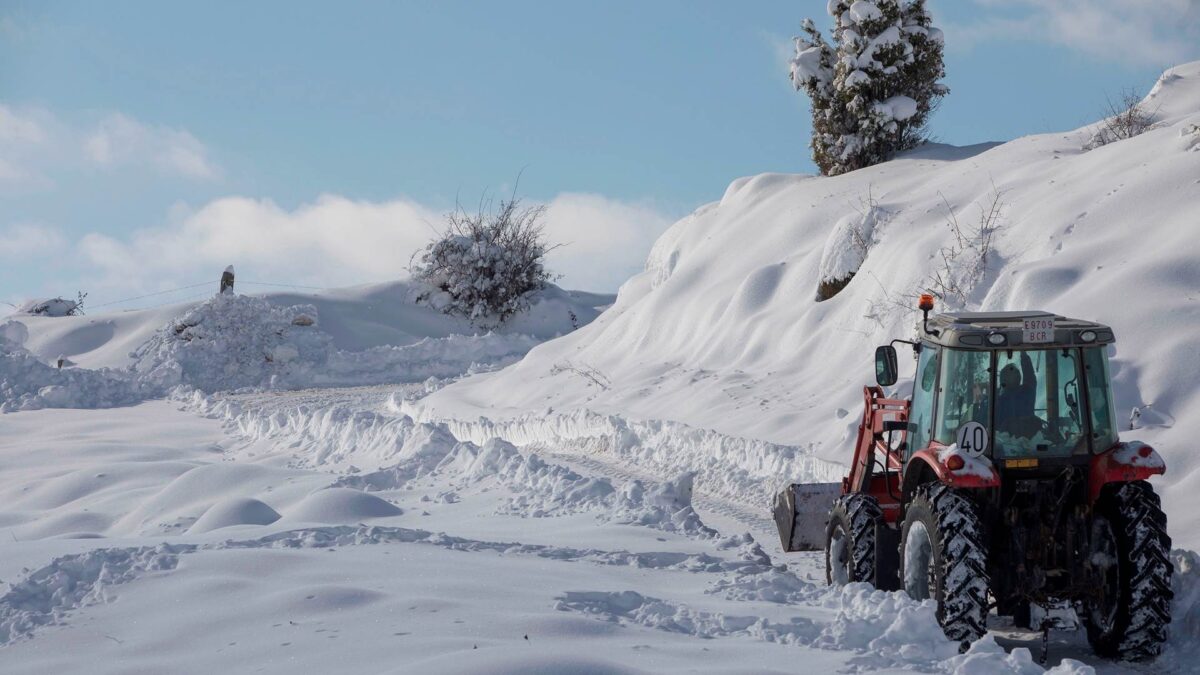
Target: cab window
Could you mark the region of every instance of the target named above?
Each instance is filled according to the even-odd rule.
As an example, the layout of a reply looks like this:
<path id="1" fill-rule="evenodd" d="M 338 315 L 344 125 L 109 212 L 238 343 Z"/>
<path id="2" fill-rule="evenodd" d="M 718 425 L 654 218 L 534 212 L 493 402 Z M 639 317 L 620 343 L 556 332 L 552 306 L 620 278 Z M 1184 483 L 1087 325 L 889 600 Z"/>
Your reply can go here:
<path id="1" fill-rule="evenodd" d="M 974 421 L 990 427 L 991 405 L 991 353 L 986 351 L 971 351 L 947 349 L 942 356 L 940 401 L 938 406 L 935 438 L 938 442 L 948 445 L 955 443 L 958 429 L 967 422 Z"/>
<path id="2" fill-rule="evenodd" d="M 1115 422 L 1116 417 L 1114 403 L 1111 396 L 1110 375 L 1106 347 L 1090 347 L 1082 350 L 1084 355 L 1083 359 L 1086 371 L 1088 398 L 1092 429 L 1093 452 L 1105 451 L 1118 441 Z"/>

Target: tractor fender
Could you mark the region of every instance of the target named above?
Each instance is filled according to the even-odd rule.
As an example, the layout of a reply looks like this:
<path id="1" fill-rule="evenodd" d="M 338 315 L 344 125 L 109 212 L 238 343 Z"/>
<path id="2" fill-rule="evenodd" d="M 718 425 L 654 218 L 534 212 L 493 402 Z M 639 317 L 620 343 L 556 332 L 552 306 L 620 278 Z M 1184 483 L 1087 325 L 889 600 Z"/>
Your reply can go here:
<path id="1" fill-rule="evenodd" d="M 907 463 L 904 472 L 904 494 L 909 495 L 920 484 L 934 480 L 955 488 L 972 489 L 981 489 L 1000 486 L 1000 475 L 986 457 L 975 458 L 960 470 L 951 470 L 939 456 L 939 448 L 930 447 L 914 453 Z"/>
<path id="2" fill-rule="evenodd" d="M 1089 502 L 1094 504 L 1099 497 L 1104 485 L 1111 483 L 1121 483 L 1148 479 L 1152 476 L 1164 474 L 1166 469 L 1165 461 L 1153 448 L 1138 441 L 1116 443 L 1112 448 L 1092 457 L 1089 464 Z"/>

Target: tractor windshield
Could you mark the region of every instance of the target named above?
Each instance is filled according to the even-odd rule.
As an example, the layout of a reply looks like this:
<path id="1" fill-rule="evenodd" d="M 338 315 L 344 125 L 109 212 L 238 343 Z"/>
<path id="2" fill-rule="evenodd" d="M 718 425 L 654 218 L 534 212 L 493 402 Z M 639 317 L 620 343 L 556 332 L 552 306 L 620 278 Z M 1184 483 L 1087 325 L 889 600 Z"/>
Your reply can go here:
<path id="1" fill-rule="evenodd" d="M 1082 409 L 1080 349 L 1047 349 L 999 351 L 995 353 L 994 441 L 993 456 L 1001 458 L 1029 456 L 1067 456 L 1087 449 Z"/>

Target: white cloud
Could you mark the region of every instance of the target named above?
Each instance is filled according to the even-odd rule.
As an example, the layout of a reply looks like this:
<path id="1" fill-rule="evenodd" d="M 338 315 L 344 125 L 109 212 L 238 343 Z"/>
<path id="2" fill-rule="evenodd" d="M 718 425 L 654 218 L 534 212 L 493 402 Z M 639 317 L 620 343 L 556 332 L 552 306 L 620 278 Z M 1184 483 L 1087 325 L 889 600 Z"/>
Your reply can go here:
<path id="1" fill-rule="evenodd" d="M 114 113 L 102 120 L 84 141 L 85 156 L 93 163 L 104 166 L 131 165 L 149 165 L 190 178 L 207 179 L 216 177 L 219 173 L 217 167 L 209 160 L 207 150 L 204 145 L 188 132 L 159 126 L 146 125 L 119 113 Z"/>
<path id="2" fill-rule="evenodd" d="M 47 258 L 51 254 L 58 255 L 62 250 L 67 248 L 67 241 L 59 231 L 53 228 L 32 224 L 17 224 L 0 229 L 0 260 L 11 262 L 21 262 L 32 256 Z"/>
<path id="3" fill-rule="evenodd" d="M 82 167 L 100 168 L 106 171 L 122 170 L 163 172 L 190 180 L 219 178 L 220 170 L 203 143 L 184 130 L 146 124 L 119 113 L 112 113 L 94 123 L 71 123 L 43 108 L 13 106 L 0 103 L 0 186 L 43 189 L 54 185 L 54 176 Z"/>
<path id="4" fill-rule="evenodd" d="M 979 43 L 993 41 L 1034 40 L 1060 46 L 1108 62 L 1164 67 L 1200 57 L 1200 0 L 1060 0 L 1053 2 L 1038 0 L 975 0 L 977 18 L 970 23 L 944 25 L 947 43 L 950 48 L 969 48 Z"/>
<path id="5" fill-rule="evenodd" d="M 564 245 L 549 255 L 548 266 L 551 270 L 564 275 L 562 281 L 569 287 L 586 290 L 611 291 L 644 267 L 646 257 L 655 240 L 673 222 L 673 218 L 646 204 L 621 202 L 593 194 L 563 193 L 549 203 L 546 213 L 546 233 L 550 241 Z"/>
<path id="6" fill-rule="evenodd" d="M 138 232 L 124 240 L 93 232 L 79 240 L 77 250 L 92 277 L 84 283 L 113 293 L 195 283 L 211 275 L 215 280 L 226 264 L 234 264 L 242 278 L 255 281 L 305 284 L 326 287 L 405 278 L 411 255 L 425 245 L 443 225 L 442 211 L 405 199 L 377 203 L 351 200 L 326 194 L 314 202 L 287 211 L 271 201 L 236 197 L 222 198 L 191 212 L 177 207 L 167 225 Z M 563 275 L 562 286 L 592 290 L 615 290 L 628 276 L 640 270 L 655 238 L 669 225 L 670 219 L 647 205 L 623 202 L 587 194 L 563 194 L 547 203 L 546 230 L 549 239 L 566 245 L 552 253 L 547 265 Z"/>
<path id="7" fill-rule="evenodd" d="M 10 107 L 0 104 L 0 143 L 7 144 L 18 144 L 27 145 L 40 143 L 45 140 L 45 132 L 37 114 L 24 111 L 18 111 Z"/>

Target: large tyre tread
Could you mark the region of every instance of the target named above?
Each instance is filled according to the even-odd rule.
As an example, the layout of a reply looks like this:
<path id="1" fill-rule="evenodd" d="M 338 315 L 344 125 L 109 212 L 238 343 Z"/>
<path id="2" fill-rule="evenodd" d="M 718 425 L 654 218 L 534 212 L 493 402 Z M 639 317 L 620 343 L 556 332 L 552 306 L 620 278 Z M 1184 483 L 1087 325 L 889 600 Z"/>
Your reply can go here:
<path id="1" fill-rule="evenodd" d="M 988 607 L 989 576 L 987 570 L 987 548 L 978 508 L 975 503 L 960 492 L 941 483 L 931 483 L 918 487 L 912 502 L 923 501 L 936 518 L 937 539 L 940 544 L 940 570 L 930 569 L 931 575 L 939 575 L 937 581 L 931 580 L 931 588 L 938 588 L 938 618 L 946 636 L 964 647 L 986 634 Z"/>
<path id="2" fill-rule="evenodd" d="M 1098 628 L 1089 625 L 1089 637 L 1096 651 L 1103 656 L 1129 661 L 1144 661 L 1153 659 L 1161 653 L 1171 619 L 1171 580 L 1175 568 L 1169 558 L 1171 540 L 1166 530 L 1166 517 L 1161 508 L 1160 498 L 1146 481 L 1136 481 L 1106 488 L 1100 507 L 1108 516 L 1118 542 L 1118 549 L 1126 559 L 1119 561 L 1123 596 L 1117 629 L 1111 634 L 1101 634 Z"/>
<path id="3" fill-rule="evenodd" d="M 835 519 L 841 517 L 849 524 L 851 567 L 850 581 L 875 584 L 876 562 L 876 527 L 883 522 L 883 514 L 877 500 L 868 495 L 860 493 L 844 494 L 836 500 L 830 511 L 831 528 Z M 827 577 L 829 565 L 829 542 L 826 546 L 827 566 Z M 832 583 L 831 575 L 828 580 Z"/>

